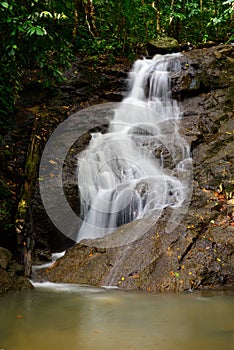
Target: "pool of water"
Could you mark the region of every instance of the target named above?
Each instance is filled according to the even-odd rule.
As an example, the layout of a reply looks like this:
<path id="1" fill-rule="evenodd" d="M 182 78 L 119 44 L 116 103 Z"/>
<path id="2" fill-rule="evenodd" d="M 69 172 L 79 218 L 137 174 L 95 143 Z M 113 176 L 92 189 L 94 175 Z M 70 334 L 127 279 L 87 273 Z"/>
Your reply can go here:
<path id="1" fill-rule="evenodd" d="M 57 285 L 47 283 L 43 284 L 37 284 L 35 289 L 28 291 L 0 297 L 0 350 L 65 350 L 145 350 L 229 350 L 234 349 L 234 292 L 203 292 L 178 295 L 172 294 L 151 294 L 144 292 L 128 291 L 109 289 L 98 289 L 86 286 L 72 285 Z"/>

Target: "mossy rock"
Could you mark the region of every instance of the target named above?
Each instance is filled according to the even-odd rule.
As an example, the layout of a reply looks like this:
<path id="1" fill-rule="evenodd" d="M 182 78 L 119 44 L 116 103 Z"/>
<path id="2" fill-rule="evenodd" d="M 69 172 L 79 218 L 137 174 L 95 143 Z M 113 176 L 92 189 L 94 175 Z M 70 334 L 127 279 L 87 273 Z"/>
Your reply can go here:
<path id="1" fill-rule="evenodd" d="M 152 40 L 147 44 L 147 48 L 149 55 L 160 54 L 164 54 L 169 53 L 181 51 L 180 50 L 179 44 L 177 40 L 173 38 L 165 36 L 166 37 L 160 37 L 156 39 Z"/>
<path id="2" fill-rule="evenodd" d="M 10 251 L 2 247 L 0 247 L 0 266 L 2 269 L 6 269 L 10 263 L 12 258 L 12 255 Z"/>

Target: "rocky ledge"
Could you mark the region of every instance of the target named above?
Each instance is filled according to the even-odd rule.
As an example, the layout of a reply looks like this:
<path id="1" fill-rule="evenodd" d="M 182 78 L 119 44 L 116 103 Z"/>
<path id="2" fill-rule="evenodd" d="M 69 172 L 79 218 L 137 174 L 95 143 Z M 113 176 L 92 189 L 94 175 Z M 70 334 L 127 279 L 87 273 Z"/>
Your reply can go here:
<path id="1" fill-rule="evenodd" d="M 181 122 L 181 133 L 191 145 L 193 160 L 193 193 L 189 209 L 178 226 L 171 233 L 166 233 L 165 227 L 170 215 L 170 211 L 166 209 L 162 218 L 155 224 L 147 218 L 127 224 L 121 227 L 108 238 L 112 242 L 120 236 L 128 236 L 133 232 L 145 231 L 137 240 L 129 244 L 118 247 L 109 246 L 101 240 L 83 242 L 69 249 L 64 256 L 48 269 L 39 271 L 36 277 L 38 281 L 48 280 L 54 282 L 91 284 L 95 286 L 110 285 L 154 291 L 188 291 L 207 288 L 223 288 L 234 289 L 234 231 L 233 212 L 234 202 L 233 195 L 234 185 L 233 181 L 234 133 L 233 103 L 234 89 L 233 77 L 234 61 L 234 49 L 232 45 L 221 45 L 216 47 L 194 50 L 184 53 L 178 58 L 180 69 L 172 73 L 173 96 L 178 99 L 183 115 Z"/>

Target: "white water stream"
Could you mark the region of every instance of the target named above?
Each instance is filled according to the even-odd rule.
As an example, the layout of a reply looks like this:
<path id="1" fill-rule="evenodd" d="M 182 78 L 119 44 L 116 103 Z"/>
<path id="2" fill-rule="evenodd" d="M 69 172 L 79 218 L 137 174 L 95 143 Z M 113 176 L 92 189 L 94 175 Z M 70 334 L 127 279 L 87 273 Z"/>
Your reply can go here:
<path id="1" fill-rule="evenodd" d="M 179 122 L 181 114 L 176 101 L 171 98 L 169 72 L 179 68 L 178 54 L 156 56 L 152 59 L 137 60 L 129 76 L 129 94 L 116 110 L 114 118 L 110 123 L 108 133 L 104 134 L 98 133 L 93 134 L 88 148 L 78 156 L 78 180 L 81 202 L 83 223 L 78 234 L 77 241 L 102 237 L 112 232 L 118 227 L 133 220 L 139 219 L 147 215 L 152 215 L 155 223 L 161 215 L 164 208 L 169 207 L 173 208 L 173 214 L 167 226 L 168 233 L 177 226 L 185 212 L 191 195 L 191 162 L 189 146 L 179 133 Z"/>

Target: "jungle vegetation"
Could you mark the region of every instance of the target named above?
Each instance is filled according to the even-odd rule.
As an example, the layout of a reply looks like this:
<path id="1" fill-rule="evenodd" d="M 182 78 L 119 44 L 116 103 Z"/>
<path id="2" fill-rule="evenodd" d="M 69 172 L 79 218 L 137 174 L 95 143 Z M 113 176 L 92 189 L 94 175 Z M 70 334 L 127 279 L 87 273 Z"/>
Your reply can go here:
<path id="1" fill-rule="evenodd" d="M 37 71 L 38 80 L 45 86 L 50 86 L 58 83 L 64 79 L 63 71 L 73 59 L 74 55 L 103 56 L 107 59 L 115 59 L 115 57 L 134 57 L 144 51 L 145 45 L 151 40 L 163 36 L 169 36 L 177 39 L 179 43 L 188 43 L 195 44 L 210 41 L 227 43 L 233 41 L 233 18 L 234 0 L 155 0 L 75 0 L 71 1 L 65 0 L 5 0 L 0 2 L 0 94 L 0 126 L 6 128 L 9 117 L 16 107 L 19 100 L 19 94 L 23 84 L 24 75 L 27 70 Z"/>

